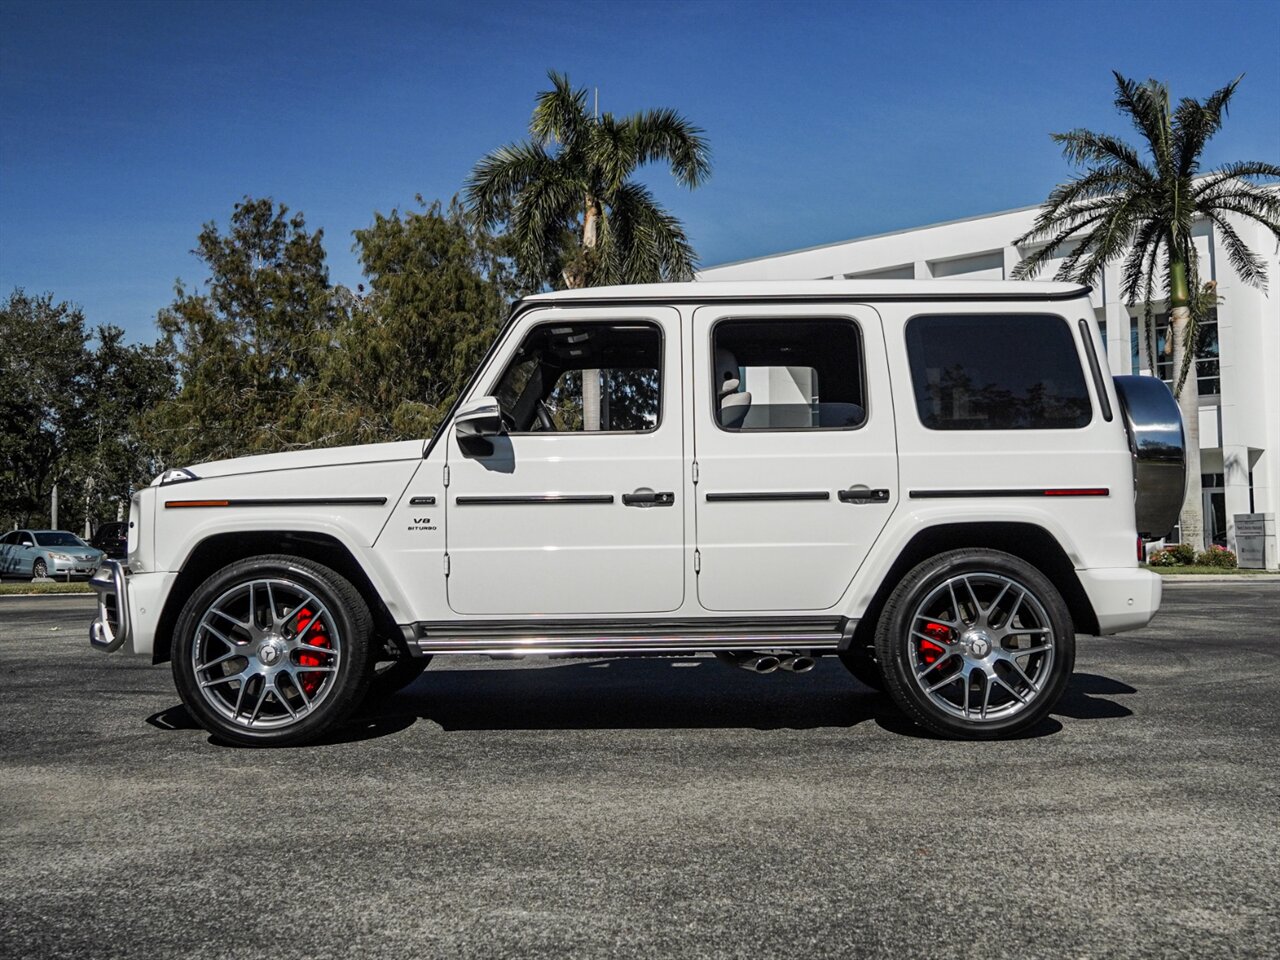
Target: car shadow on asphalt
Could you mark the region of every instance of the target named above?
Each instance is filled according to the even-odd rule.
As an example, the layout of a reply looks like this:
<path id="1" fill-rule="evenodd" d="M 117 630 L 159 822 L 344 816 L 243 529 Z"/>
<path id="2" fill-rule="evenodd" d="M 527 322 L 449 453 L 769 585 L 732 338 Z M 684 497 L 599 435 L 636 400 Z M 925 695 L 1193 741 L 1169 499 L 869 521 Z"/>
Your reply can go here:
<path id="1" fill-rule="evenodd" d="M 870 720 L 888 732 L 914 738 L 939 739 L 902 716 L 887 696 L 857 683 L 834 659 L 823 659 L 811 673 L 758 675 L 728 667 L 708 658 L 620 658 L 561 661 L 531 669 L 506 664 L 492 667 L 430 670 L 408 687 L 375 703 L 368 701 L 350 722 L 317 743 L 322 744 L 356 742 L 395 734 L 424 719 L 447 731 L 742 728 L 758 730 L 848 728 Z M 1109 697 L 1137 692 L 1128 684 L 1097 674 L 1076 674 L 1052 715 L 1016 739 L 1050 736 L 1063 729 L 1059 717 L 1082 720 L 1119 719 L 1133 715 L 1131 709 Z M 146 719 L 152 726 L 167 730 L 199 729 L 184 707 L 177 705 Z"/>

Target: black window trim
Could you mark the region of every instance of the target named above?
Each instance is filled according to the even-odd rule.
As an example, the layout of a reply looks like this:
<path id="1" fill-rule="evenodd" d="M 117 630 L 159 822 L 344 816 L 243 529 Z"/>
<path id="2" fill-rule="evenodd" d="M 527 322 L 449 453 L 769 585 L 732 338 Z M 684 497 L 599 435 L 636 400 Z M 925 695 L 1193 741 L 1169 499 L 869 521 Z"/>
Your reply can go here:
<path id="1" fill-rule="evenodd" d="M 866 349 L 864 332 L 859 318 L 849 314 L 800 314 L 788 313 L 740 315 L 730 314 L 718 317 L 712 323 L 708 334 L 709 356 L 708 388 L 710 395 L 709 409 L 713 425 L 721 432 L 732 435 L 758 435 L 788 433 L 811 434 L 842 432 L 853 432 L 864 429 L 871 419 L 871 401 L 866 374 Z M 855 426 L 835 427 L 808 427 L 733 429 L 724 427 L 720 421 L 718 403 L 715 358 L 717 328 L 724 322 L 747 322 L 751 321 L 777 321 L 781 322 L 820 321 L 844 322 L 853 326 L 858 342 L 858 357 L 860 381 L 864 390 L 863 420 Z"/>
<path id="2" fill-rule="evenodd" d="M 1098 400 L 1104 421 L 1109 422 L 1113 421 L 1113 412 L 1110 399 L 1107 393 L 1094 343 L 1091 327 L 1085 318 L 1081 318 L 1078 324 Z"/>
<path id="3" fill-rule="evenodd" d="M 545 326 L 556 326 L 600 324 L 607 325 L 626 323 L 637 325 L 647 325 L 656 329 L 659 336 L 659 349 L 658 416 L 653 427 L 647 430 L 571 431 L 509 431 L 506 436 L 514 437 L 624 436 L 645 437 L 657 434 L 665 422 L 666 333 L 659 318 L 650 316 L 630 318 L 554 318 L 537 321 L 529 326 L 517 345 L 517 351 L 524 341 L 538 329 Z M 511 366 L 509 361 L 489 383 L 486 392 L 481 392 L 481 396 L 496 396 L 495 390 Z"/>
<path id="4" fill-rule="evenodd" d="M 902 325 L 903 347 L 907 362 L 907 372 L 910 379 L 912 405 L 920 427 L 933 433 L 1027 433 L 1039 431 L 1060 432 L 1086 430 L 1097 420 L 1098 409 L 1089 397 L 1086 374 L 1083 366 L 1079 367 L 1082 381 L 1085 385 L 1085 397 L 1089 402 L 1089 420 L 1077 427 L 1037 427 L 1011 428 L 989 427 L 978 429 L 950 430 L 927 426 L 921 416 L 915 389 L 915 375 L 907 332 L 912 322 L 920 318 L 1032 317 L 1043 317 L 1062 321 L 1074 346 L 1076 339 L 1069 320 L 1062 314 L 1012 309 L 1005 311 L 987 311 L 971 313 L 957 313 L 953 311 L 920 313 L 912 314 Z M 1075 353 L 1077 364 L 1080 364 L 1080 350 L 1077 345 Z"/>

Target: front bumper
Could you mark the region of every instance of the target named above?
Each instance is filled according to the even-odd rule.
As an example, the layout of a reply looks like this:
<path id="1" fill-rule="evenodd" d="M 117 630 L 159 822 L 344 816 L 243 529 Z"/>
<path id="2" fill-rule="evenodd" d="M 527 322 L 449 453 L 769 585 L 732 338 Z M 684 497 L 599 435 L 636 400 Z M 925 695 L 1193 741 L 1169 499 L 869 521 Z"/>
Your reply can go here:
<path id="1" fill-rule="evenodd" d="M 1162 580 L 1158 574 L 1135 567 L 1120 568 L 1098 568 L 1077 570 L 1077 574 L 1097 617 L 1100 634 L 1110 634 L 1146 627 L 1158 611 L 1162 596 Z"/>
<path id="2" fill-rule="evenodd" d="M 117 561 L 108 560 L 103 562 L 88 583 L 97 595 L 98 605 L 98 615 L 90 626 L 89 637 L 91 645 L 106 652 L 113 652 L 131 640 L 131 623 L 128 596 L 128 569 Z"/>
<path id="3" fill-rule="evenodd" d="M 51 560 L 48 567 L 50 576 L 73 574 L 71 575 L 92 575 L 98 570 L 102 560 L 94 560 L 69 559 L 71 560 Z"/>
<path id="4" fill-rule="evenodd" d="M 88 583 L 98 596 L 98 614 L 90 628 L 90 642 L 93 647 L 109 652 L 123 648 L 132 654 L 153 655 L 156 632 L 165 601 L 179 574 L 172 572 L 131 572 L 123 563 L 105 560 Z"/>

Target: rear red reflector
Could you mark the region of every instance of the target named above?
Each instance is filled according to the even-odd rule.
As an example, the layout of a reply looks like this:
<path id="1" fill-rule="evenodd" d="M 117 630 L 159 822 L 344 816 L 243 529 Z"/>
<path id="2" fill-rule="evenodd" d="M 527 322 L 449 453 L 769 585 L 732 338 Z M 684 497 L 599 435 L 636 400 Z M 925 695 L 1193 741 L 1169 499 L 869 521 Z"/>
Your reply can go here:
<path id="1" fill-rule="evenodd" d="M 1109 496 L 1109 488 L 1062 488 L 1060 489 L 1047 489 L 1043 491 L 1043 496 Z"/>

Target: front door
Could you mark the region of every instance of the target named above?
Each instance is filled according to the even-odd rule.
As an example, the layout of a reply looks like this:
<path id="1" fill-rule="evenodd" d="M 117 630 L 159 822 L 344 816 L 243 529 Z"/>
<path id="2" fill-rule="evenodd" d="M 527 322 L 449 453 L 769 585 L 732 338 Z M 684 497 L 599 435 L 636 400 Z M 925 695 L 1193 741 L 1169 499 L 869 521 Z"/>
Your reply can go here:
<path id="1" fill-rule="evenodd" d="M 693 315 L 695 457 L 698 469 L 696 512 L 699 602 L 714 611 L 814 611 L 830 608 L 839 601 L 898 502 L 897 452 L 883 335 L 879 315 L 869 307 L 716 307 L 700 307 Z"/>
<path id="2" fill-rule="evenodd" d="M 446 522 L 449 605 L 456 613 L 508 617 L 555 615 L 654 614 L 677 610 L 683 602 L 685 566 L 682 486 L 686 468 L 682 428 L 680 317 L 671 308 L 616 308 L 595 312 L 535 311 L 522 317 L 472 395 L 498 398 L 507 432 L 479 443 L 449 435 Z"/>

